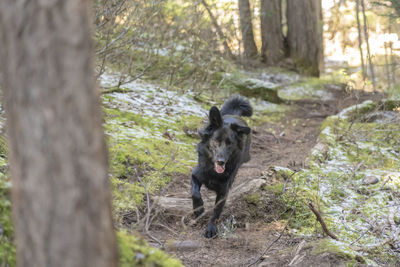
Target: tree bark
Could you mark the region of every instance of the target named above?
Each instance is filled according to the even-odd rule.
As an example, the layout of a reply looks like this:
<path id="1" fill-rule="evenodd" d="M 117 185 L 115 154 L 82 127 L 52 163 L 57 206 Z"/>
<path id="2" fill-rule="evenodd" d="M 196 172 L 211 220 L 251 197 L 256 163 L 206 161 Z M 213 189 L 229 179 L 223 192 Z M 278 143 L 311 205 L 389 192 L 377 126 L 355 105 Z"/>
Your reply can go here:
<path id="1" fill-rule="evenodd" d="M 282 0 L 261 0 L 260 11 L 261 31 L 262 43 L 261 56 L 264 62 L 270 65 L 275 65 L 281 61 L 284 55 L 284 38 L 282 30 Z"/>
<path id="2" fill-rule="evenodd" d="M 17 266 L 116 266 L 117 257 L 115 237 L 113 229 L 107 166 L 107 158 L 99 97 L 99 93 L 96 89 L 92 66 L 92 46 L 90 26 L 90 20 L 88 16 L 88 1 L 74 0 L 31 1 L 27 0 L 0 0 L 0 56 L 3 78 L 4 100 L 7 119 L 7 132 L 9 139 L 13 213 L 16 236 L 17 258 Z"/>
<path id="3" fill-rule="evenodd" d="M 290 55 L 294 60 L 297 66 L 303 73 L 315 76 L 318 76 L 323 69 L 323 52 L 322 29 L 322 13 L 321 0 L 287 0 L 287 17 L 288 31 L 287 38 L 290 51 Z"/>
<path id="4" fill-rule="evenodd" d="M 238 1 L 239 9 L 240 27 L 241 31 L 244 50 L 244 54 L 245 58 L 249 59 L 253 59 L 257 57 L 257 53 L 258 54 L 256 45 L 254 39 L 252 20 L 252 18 L 249 0 L 240 0 Z"/>

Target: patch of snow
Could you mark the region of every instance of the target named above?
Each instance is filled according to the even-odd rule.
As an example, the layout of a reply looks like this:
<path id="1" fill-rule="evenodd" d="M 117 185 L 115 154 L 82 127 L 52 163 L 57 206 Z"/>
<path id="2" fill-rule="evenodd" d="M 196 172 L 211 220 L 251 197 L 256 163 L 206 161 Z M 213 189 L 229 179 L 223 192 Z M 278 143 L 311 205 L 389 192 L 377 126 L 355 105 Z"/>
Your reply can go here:
<path id="1" fill-rule="evenodd" d="M 373 108 L 376 106 L 374 102 L 371 100 L 367 100 L 363 102 L 363 103 L 351 106 L 342 110 L 337 116 L 341 119 L 347 120 L 348 119 L 349 119 L 354 112 L 358 112 L 360 110 L 368 110 Z"/>
<path id="2" fill-rule="evenodd" d="M 174 91 L 169 91 L 163 88 L 145 82 L 140 80 L 136 80 L 120 86 L 124 89 L 128 89 L 128 92 L 118 93 L 117 92 L 108 94 L 113 97 L 106 100 L 105 99 L 104 104 L 111 108 L 117 108 L 123 111 L 133 112 L 145 116 L 152 117 L 172 122 L 170 117 L 176 115 L 187 115 L 204 116 L 208 113 L 193 99 L 193 93 L 189 92 L 185 94 L 180 94 Z M 100 84 L 103 86 L 112 86 L 118 83 L 119 75 L 115 74 L 105 73 L 100 78 Z"/>
<path id="3" fill-rule="evenodd" d="M 284 99 L 291 100 L 310 99 L 320 99 L 325 101 L 329 100 L 333 100 L 335 98 L 333 94 L 333 93 L 327 91 L 323 89 L 316 89 L 308 85 L 304 85 L 300 86 L 291 86 L 278 90 L 278 96 Z"/>

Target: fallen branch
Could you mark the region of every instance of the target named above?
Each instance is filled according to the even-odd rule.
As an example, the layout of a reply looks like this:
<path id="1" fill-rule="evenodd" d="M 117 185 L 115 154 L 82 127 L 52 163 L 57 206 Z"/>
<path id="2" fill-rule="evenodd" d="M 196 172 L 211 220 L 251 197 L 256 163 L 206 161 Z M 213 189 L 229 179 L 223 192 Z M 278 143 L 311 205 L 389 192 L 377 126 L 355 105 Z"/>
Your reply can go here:
<path id="1" fill-rule="evenodd" d="M 302 240 L 297 247 L 294 253 L 294 255 L 291 261 L 288 265 L 289 266 L 294 266 L 300 263 L 305 256 L 305 254 L 301 255 L 300 254 L 300 253 L 302 249 L 306 243 L 306 241 L 304 240 Z"/>
<path id="2" fill-rule="evenodd" d="M 329 231 L 329 230 L 326 225 L 326 224 L 323 219 L 320 213 L 314 206 L 311 202 L 309 202 L 309 206 L 311 210 L 315 215 L 317 219 L 321 225 L 324 232 L 325 233 L 332 238 L 336 240 L 338 240 L 338 237 L 336 235 Z"/>

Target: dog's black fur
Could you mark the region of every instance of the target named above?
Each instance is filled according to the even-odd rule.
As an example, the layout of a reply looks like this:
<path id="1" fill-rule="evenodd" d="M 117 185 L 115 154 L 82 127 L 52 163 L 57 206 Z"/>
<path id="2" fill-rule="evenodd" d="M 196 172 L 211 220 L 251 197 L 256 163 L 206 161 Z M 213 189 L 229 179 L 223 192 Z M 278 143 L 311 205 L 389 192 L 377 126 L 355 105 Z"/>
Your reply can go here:
<path id="1" fill-rule="evenodd" d="M 198 164 L 193 171 L 191 179 L 193 207 L 196 218 L 204 212 L 203 201 L 200 193 L 200 189 L 203 184 L 208 188 L 216 192 L 217 195 L 213 215 L 209 222 L 205 233 L 205 237 L 210 238 L 217 235 L 217 228 L 215 224 L 221 213 L 224 206 L 230 188 L 233 182 L 239 168 L 243 163 L 250 160 L 249 150 L 250 146 L 250 136 L 251 130 L 246 123 L 240 116 L 251 116 L 253 111 L 251 106 L 245 98 L 237 95 L 234 95 L 224 103 L 220 111 L 214 105 L 209 112 L 209 124 L 203 129 L 199 131 L 201 137 L 201 141 L 198 145 Z"/>

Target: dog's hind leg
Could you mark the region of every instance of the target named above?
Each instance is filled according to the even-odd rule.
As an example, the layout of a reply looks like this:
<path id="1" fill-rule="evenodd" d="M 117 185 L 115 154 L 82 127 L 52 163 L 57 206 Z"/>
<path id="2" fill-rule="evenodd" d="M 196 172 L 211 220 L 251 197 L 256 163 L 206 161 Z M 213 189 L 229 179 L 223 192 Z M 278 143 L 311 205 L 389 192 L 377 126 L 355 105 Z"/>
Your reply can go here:
<path id="1" fill-rule="evenodd" d="M 207 238 L 211 238 L 217 235 L 217 227 L 215 223 L 218 218 L 219 218 L 221 214 L 226 201 L 227 194 L 225 193 L 223 193 L 217 192 L 217 195 L 215 203 L 214 212 L 212 217 L 208 225 L 204 236 Z"/>
<path id="2" fill-rule="evenodd" d="M 192 174 L 191 181 L 192 189 L 191 194 L 192 192 L 192 198 L 194 213 L 196 218 L 200 216 L 204 211 L 203 202 L 200 191 L 202 185 L 198 179 Z"/>

